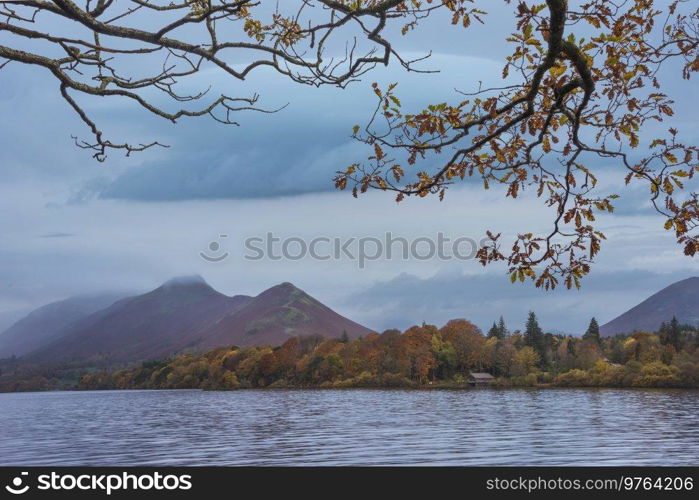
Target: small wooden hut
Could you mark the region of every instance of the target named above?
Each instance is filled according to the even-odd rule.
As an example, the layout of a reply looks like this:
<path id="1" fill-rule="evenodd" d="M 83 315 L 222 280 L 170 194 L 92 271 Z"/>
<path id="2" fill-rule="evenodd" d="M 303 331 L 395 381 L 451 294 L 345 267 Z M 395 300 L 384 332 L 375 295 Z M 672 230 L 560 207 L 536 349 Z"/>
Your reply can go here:
<path id="1" fill-rule="evenodd" d="M 494 382 L 495 378 L 491 374 L 482 372 L 471 372 L 468 377 L 469 385 L 474 386 L 485 386 L 489 385 Z"/>

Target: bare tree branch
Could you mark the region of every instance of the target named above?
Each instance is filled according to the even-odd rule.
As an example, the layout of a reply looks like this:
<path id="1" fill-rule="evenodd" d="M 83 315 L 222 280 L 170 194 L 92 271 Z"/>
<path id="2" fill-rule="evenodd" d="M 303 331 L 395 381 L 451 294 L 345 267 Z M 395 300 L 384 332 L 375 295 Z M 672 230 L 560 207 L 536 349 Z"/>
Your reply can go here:
<path id="1" fill-rule="evenodd" d="M 126 98 L 152 113 L 173 122 L 181 118 L 209 115 L 221 123 L 235 125 L 235 112 L 246 110 L 265 111 L 255 106 L 258 97 L 212 96 L 211 101 L 198 108 L 166 109 L 167 104 L 153 97 L 152 90 L 157 90 L 174 103 L 193 103 L 207 97 L 210 89 L 182 94 L 178 89 L 187 78 L 193 78 L 207 67 L 214 67 L 235 80 L 242 81 L 254 70 L 267 66 L 301 84 L 345 86 L 379 64 L 388 64 L 391 55 L 397 55 L 389 42 L 382 37 L 388 19 L 426 17 L 436 6 L 421 7 L 418 2 L 397 0 L 295 0 L 281 3 L 249 0 L 182 0 L 178 2 L 163 0 L 87 0 L 80 5 L 72 0 L 0 0 L 0 34 L 6 35 L 0 40 L 0 69 L 13 62 L 43 67 L 56 79 L 63 97 L 93 133 L 93 141 L 78 141 L 79 146 L 93 149 L 95 158 L 103 162 L 109 149 L 124 149 L 127 154 L 160 144 L 156 140 L 135 146 L 107 140 L 78 99 L 80 94 Z M 354 40 L 351 50 L 337 54 L 337 37 Z M 151 74 L 135 75 L 145 67 L 159 69 Z M 411 71 L 413 62 L 398 57 L 399 62 Z M 467 0 L 436 3 L 441 7 L 445 3 L 460 4 Z M 136 71 L 132 61 L 142 61 Z"/>

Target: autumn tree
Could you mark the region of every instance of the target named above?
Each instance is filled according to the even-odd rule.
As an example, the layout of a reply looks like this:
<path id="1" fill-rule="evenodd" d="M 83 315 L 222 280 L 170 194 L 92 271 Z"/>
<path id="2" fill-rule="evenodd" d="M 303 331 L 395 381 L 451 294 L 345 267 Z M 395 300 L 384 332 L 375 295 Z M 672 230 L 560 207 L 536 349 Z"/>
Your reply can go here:
<path id="1" fill-rule="evenodd" d="M 299 339 L 298 337 L 292 337 L 283 344 L 282 344 L 280 348 L 274 352 L 274 368 L 277 375 L 283 378 L 289 378 L 293 375 L 293 371 L 301 350 Z"/>
<path id="2" fill-rule="evenodd" d="M 396 83 L 384 88 L 374 83 L 377 105 L 365 127 L 354 126 L 354 137 L 370 146 L 367 160 L 356 162 L 336 175 L 336 187 L 351 190 L 355 197 L 371 188 L 395 193 L 398 202 L 408 196 L 443 198 L 448 187 L 463 178 L 479 179 L 485 189 L 501 185 L 506 196 L 514 199 L 531 190 L 551 211 L 550 229 L 536 234 L 523 228 L 508 241 L 499 231 L 487 231 L 487 243 L 477 252 L 481 264 L 506 262 L 512 281 L 531 279 L 537 287 L 552 288 L 562 282 L 568 287 L 579 287 L 606 237 L 595 225 L 599 215 L 613 212 L 619 194 L 606 192 L 597 186 L 601 165 L 613 165 L 626 184 L 643 183 L 651 204 L 661 215 L 660 225 L 672 232 L 688 257 L 699 252 L 699 194 L 691 190 L 693 177 L 699 170 L 699 150 L 695 144 L 685 142 L 677 124 L 672 122 L 674 102 L 662 82 L 687 79 L 699 69 L 699 10 L 692 0 L 547 0 L 543 2 L 513 1 L 516 23 L 508 40 L 514 48 L 504 61 L 501 85 L 485 89 L 476 81 L 453 102 L 436 103 L 419 110 L 404 110 Z M 470 2 L 487 8 L 490 2 Z"/>
<path id="3" fill-rule="evenodd" d="M 661 358 L 661 345 L 659 337 L 649 332 L 640 331 L 632 334 L 629 338 L 625 340 L 623 346 L 624 356 L 623 361 L 626 363 L 631 360 L 637 361 L 644 364 L 657 361 Z"/>
<path id="4" fill-rule="evenodd" d="M 575 345 L 573 337 L 568 337 L 558 344 L 557 353 L 558 367 L 559 371 L 565 371 L 575 367 Z"/>
<path id="5" fill-rule="evenodd" d="M 415 379 L 421 383 L 425 382 L 431 370 L 435 368 L 436 362 L 432 350 L 432 341 L 433 335 L 438 333 L 437 329 L 429 324 L 424 326 L 414 326 L 408 329 L 401 337 L 401 348 L 403 355 L 407 360 L 410 368 L 409 377 Z"/>
<path id="6" fill-rule="evenodd" d="M 595 365 L 595 364 L 602 356 L 598 343 L 583 341 L 576 344 L 575 361 L 575 367 L 577 368 L 588 369 Z"/>
<path id="7" fill-rule="evenodd" d="M 529 346 L 526 346 L 516 353 L 513 358 L 513 367 L 512 374 L 516 376 L 526 376 L 536 371 L 540 361 L 540 357 L 536 350 Z"/>
<path id="8" fill-rule="evenodd" d="M 446 379 L 453 377 L 455 373 L 458 364 L 456 351 L 452 343 L 444 340 L 441 334 L 432 335 L 431 346 L 431 351 L 432 355 L 435 360 L 435 367 L 432 371 L 433 378 Z"/>
<path id="9" fill-rule="evenodd" d="M 441 336 L 455 348 L 458 370 L 466 372 L 481 368 L 485 365 L 484 352 L 485 339 L 479 328 L 469 321 L 464 319 L 458 319 L 456 320 L 451 320 L 440 329 Z"/>
<path id="10" fill-rule="evenodd" d="M 502 376 L 509 376 L 512 374 L 514 359 L 517 350 L 511 339 L 502 339 L 490 338 L 485 345 L 485 352 L 489 362 L 491 370 L 495 375 Z"/>

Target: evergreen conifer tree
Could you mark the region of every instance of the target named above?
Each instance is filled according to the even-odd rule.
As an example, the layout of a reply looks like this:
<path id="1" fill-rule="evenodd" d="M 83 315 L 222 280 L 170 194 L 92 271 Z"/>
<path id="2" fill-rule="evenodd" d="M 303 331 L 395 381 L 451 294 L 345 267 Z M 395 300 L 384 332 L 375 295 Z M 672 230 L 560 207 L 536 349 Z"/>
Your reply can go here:
<path id="1" fill-rule="evenodd" d="M 588 328 L 586 332 L 583 336 L 583 339 L 593 341 L 600 346 L 601 340 L 598 322 L 597 322 L 596 318 L 593 317 L 590 322 Z"/>
<path id="2" fill-rule="evenodd" d="M 543 361 L 545 355 L 544 334 L 538 323 L 538 321 L 534 312 L 530 311 L 525 328 L 524 336 L 525 344 L 533 348 L 539 355 Z"/>

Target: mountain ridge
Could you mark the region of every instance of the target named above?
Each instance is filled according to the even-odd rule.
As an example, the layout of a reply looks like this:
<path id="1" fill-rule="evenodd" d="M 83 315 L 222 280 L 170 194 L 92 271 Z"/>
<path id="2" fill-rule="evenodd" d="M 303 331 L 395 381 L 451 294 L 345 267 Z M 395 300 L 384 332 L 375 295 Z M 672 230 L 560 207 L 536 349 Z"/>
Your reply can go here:
<path id="1" fill-rule="evenodd" d="M 26 359 L 37 362 L 56 360 L 97 359 L 119 362 L 126 362 L 165 358 L 177 353 L 200 351 L 226 345 L 280 344 L 290 337 L 315 333 L 338 338 L 345 332 L 351 338 L 370 333 L 371 330 L 340 315 L 289 282 L 285 282 L 266 289 L 256 296 L 239 295 L 227 296 L 215 290 L 199 275 L 172 278 L 149 292 L 119 300 L 72 323 L 72 327 L 33 350 L 23 353 Z"/>

